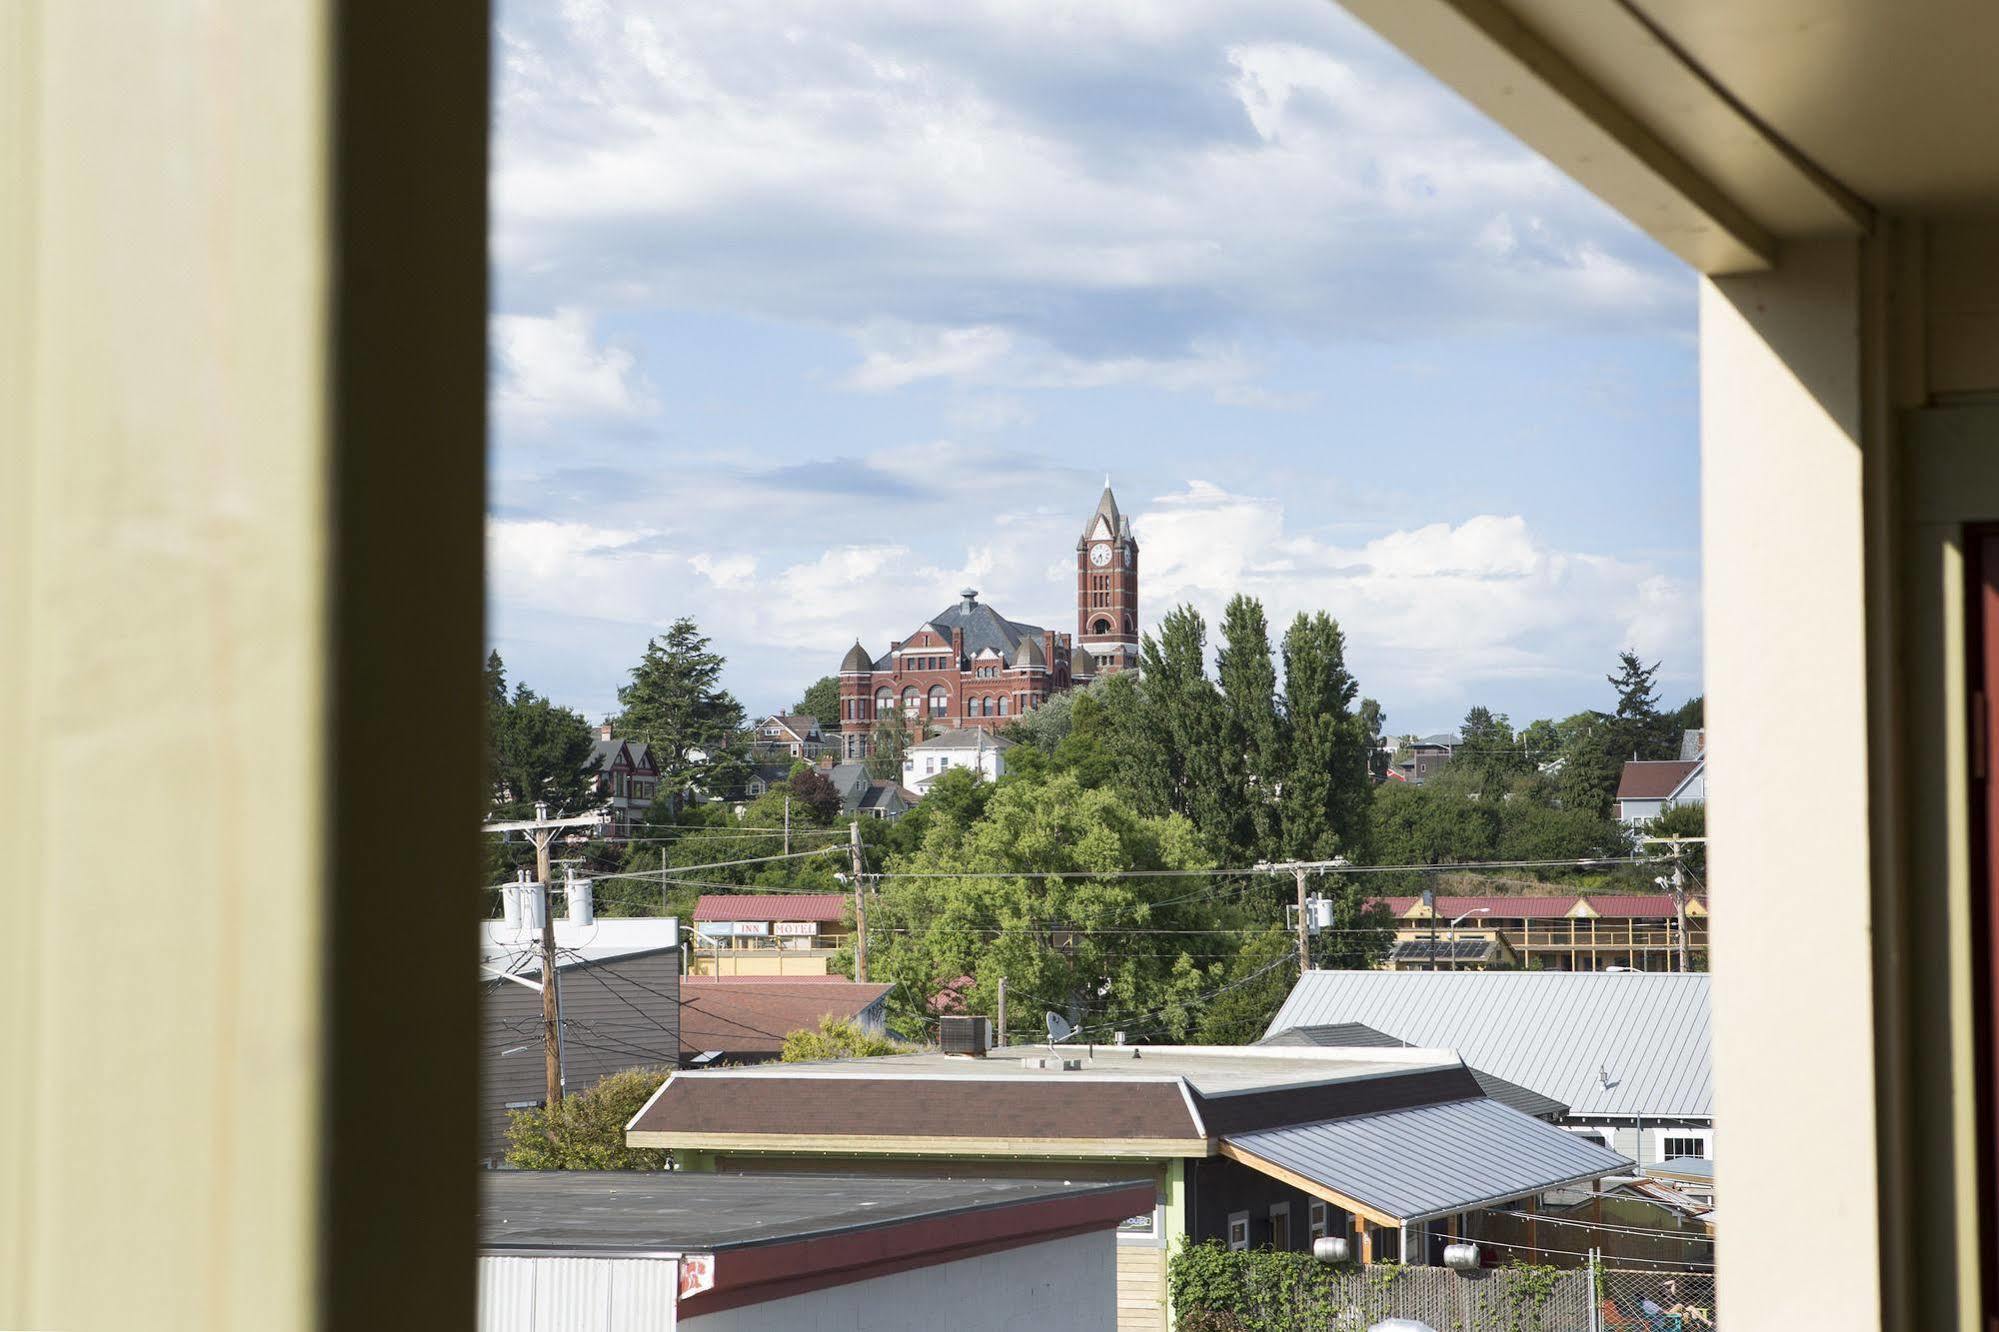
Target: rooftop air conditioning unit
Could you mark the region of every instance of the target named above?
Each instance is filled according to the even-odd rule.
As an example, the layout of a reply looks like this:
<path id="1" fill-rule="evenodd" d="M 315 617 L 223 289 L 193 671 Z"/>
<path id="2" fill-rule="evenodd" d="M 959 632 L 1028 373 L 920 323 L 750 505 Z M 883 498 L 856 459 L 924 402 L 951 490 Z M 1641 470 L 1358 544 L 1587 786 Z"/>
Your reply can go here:
<path id="1" fill-rule="evenodd" d="M 942 1017 L 940 1034 L 942 1050 L 946 1054 L 983 1057 L 992 1044 L 990 1020 L 983 1016 L 967 1016 L 959 1015 Z"/>

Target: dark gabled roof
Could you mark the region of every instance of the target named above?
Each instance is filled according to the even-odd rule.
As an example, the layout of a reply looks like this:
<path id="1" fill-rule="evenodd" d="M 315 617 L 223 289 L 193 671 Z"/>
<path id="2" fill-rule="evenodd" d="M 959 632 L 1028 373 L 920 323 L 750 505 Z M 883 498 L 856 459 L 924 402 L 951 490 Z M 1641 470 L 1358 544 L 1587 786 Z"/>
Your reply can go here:
<path id="1" fill-rule="evenodd" d="M 961 601 L 930 618 L 921 628 L 930 628 L 948 643 L 954 629 L 963 629 L 965 653 L 970 656 L 989 648 L 1009 657 L 1024 637 L 1039 638 L 1045 631 L 1041 626 L 1008 620 L 985 603 Z M 891 654 L 876 659 L 874 670 L 893 670 L 893 658 Z"/>
<path id="2" fill-rule="evenodd" d="M 1265 1038 L 1257 1044 L 1281 1046 L 1379 1047 L 1405 1047 L 1407 1043 L 1360 1023 L 1344 1022 L 1293 1027 Z M 1472 1067 L 1470 1072 L 1486 1096 L 1536 1118 L 1552 1118 L 1567 1115 L 1568 1107 L 1560 1101 Z"/>
<path id="3" fill-rule="evenodd" d="M 651 766 L 649 748 L 644 742 L 618 738 L 604 739 L 600 737 L 592 740 L 592 756 L 598 760 L 600 770 L 608 771 L 614 766 L 621 750 L 626 750 L 634 768 L 643 768 Z"/>
<path id="4" fill-rule="evenodd" d="M 858 808 L 871 810 L 889 805 L 893 799 L 899 799 L 905 807 L 913 806 L 920 797 L 891 780 L 877 779 L 871 781 L 868 788 L 859 799 Z"/>
<path id="5" fill-rule="evenodd" d="M 1627 761 L 1623 766 L 1616 799 L 1668 799 L 1702 763 L 1701 758 L 1691 760 Z"/>
<path id="6" fill-rule="evenodd" d="M 1015 742 L 1002 735 L 997 735 L 981 727 L 946 729 L 927 739 L 908 746 L 906 752 L 950 749 L 981 748 L 1003 750 L 1013 747 Z"/>

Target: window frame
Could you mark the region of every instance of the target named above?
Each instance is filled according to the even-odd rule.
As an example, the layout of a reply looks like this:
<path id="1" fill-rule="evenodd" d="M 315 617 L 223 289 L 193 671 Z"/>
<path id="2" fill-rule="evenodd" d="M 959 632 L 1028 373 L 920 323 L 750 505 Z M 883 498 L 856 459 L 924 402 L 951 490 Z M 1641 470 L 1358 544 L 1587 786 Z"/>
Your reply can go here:
<path id="1" fill-rule="evenodd" d="M 1245 1210 L 1228 1214 L 1225 1226 L 1225 1238 L 1228 1249 L 1234 1252 L 1247 1252 L 1250 1248 L 1250 1213 Z M 1238 1238 L 1238 1227 L 1240 1227 L 1240 1238 Z"/>

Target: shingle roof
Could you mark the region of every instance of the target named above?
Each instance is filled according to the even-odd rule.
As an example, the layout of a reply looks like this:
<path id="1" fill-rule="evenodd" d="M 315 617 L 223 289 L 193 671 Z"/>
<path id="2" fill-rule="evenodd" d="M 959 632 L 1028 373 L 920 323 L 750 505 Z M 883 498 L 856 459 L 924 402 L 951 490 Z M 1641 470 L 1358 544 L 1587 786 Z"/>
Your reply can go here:
<path id="1" fill-rule="evenodd" d="M 784 1037 L 792 1031 L 816 1028 L 826 1016 L 852 1020 L 894 988 L 887 984 L 864 984 L 836 978 L 686 977 L 681 982 L 680 1041 L 683 1053 L 698 1053 L 715 1050 L 745 1053 L 774 1053 L 782 1048 Z"/>
<path id="2" fill-rule="evenodd" d="M 1623 766 L 1616 799 L 1666 799 L 1702 764 L 1700 759 L 1693 760 L 1627 761 Z"/>
<path id="3" fill-rule="evenodd" d="M 1045 667 L 1046 658 L 1040 644 L 1039 637 L 1022 637 L 1018 647 L 1015 651 L 1011 661 L 1012 667 L 1027 669 Z"/>
<path id="4" fill-rule="evenodd" d="M 696 922 L 713 921 L 797 921 L 838 922 L 843 919 L 847 899 L 843 893 L 827 894 L 704 894 L 698 898 L 693 918 Z"/>
<path id="5" fill-rule="evenodd" d="M 1285 1046 L 1309 1045 L 1327 1047 L 1401 1047 L 1404 1042 L 1359 1023 L 1335 1023 L 1292 1028 L 1266 1037 L 1258 1043 L 1262 1045 Z M 1469 1070 L 1483 1092 L 1490 1098 L 1536 1118 L 1560 1117 L 1567 1113 L 1568 1107 L 1559 1101 L 1475 1068 Z"/>
<path id="6" fill-rule="evenodd" d="M 1106 485 L 1095 508 L 1086 523 L 1079 540 L 1079 544 L 1090 541 L 1097 526 L 1097 520 L 1101 517 L 1106 521 L 1110 535 L 1114 538 L 1124 534 L 1128 526 L 1120 512 L 1107 478 Z"/>
<path id="7" fill-rule="evenodd" d="M 1417 1046 L 1455 1049 L 1469 1065 L 1563 1102 L 1575 1117 L 1622 1116 L 1713 1118 L 1707 973 L 1313 971 L 1300 979 L 1270 1025 L 1269 1032 L 1325 1023 L 1359 1022 Z"/>
<path id="8" fill-rule="evenodd" d="M 844 657 L 840 668 L 841 673 L 866 672 L 874 670 L 874 661 L 858 639 Z"/>
<path id="9" fill-rule="evenodd" d="M 1692 728 L 1683 731 L 1679 757 L 1683 762 L 1704 757 L 1704 728 Z"/>
<path id="10" fill-rule="evenodd" d="M 1630 1170 L 1630 1160 L 1586 1138 L 1544 1123 L 1490 1099 L 1480 1098 L 1226 1136 L 1229 1145 L 1298 1175 L 1302 1175 L 1406 1224 L 1540 1193 L 1554 1186 Z"/>

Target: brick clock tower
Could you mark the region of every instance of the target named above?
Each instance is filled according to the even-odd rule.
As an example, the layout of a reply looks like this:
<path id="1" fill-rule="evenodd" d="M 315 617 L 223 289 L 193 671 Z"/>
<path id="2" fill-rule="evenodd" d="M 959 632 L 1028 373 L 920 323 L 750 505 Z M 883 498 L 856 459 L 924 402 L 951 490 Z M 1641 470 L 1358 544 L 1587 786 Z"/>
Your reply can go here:
<path id="1" fill-rule="evenodd" d="M 1120 513 L 1107 477 L 1104 491 L 1077 544 L 1078 596 L 1077 646 L 1093 663 L 1090 675 L 1137 668 L 1139 661 L 1138 603 L 1138 546 L 1132 534 L 1129 519 Z"/>

